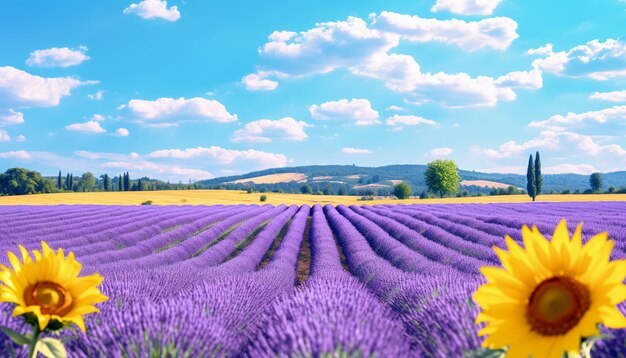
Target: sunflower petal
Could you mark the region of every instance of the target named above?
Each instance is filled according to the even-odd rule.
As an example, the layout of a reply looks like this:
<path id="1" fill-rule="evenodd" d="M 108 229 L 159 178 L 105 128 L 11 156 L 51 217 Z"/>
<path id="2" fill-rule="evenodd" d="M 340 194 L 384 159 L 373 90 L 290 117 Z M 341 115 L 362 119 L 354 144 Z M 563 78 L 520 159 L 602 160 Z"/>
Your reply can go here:
<path id="1" fill-rule="evenodd" d="M 626 318 L 616 307 L 612 306 L 602 306 L 598 311 L 602 320 L 602 322 L 606 327 L 614 329 L 626 328 Z"/>

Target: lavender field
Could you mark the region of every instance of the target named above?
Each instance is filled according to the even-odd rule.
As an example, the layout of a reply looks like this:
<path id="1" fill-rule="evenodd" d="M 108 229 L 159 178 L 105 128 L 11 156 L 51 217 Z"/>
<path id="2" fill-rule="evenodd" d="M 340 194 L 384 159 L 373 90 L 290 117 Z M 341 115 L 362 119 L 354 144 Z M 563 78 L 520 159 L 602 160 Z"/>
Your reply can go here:
<path id="1" fill-rule="evenodd" d="M 391 357 L 461 357 L 481 347 L 474 320 L 478 311 L 470 296 L 483 281 L 479 267 L 500 264 L 491 246 L 505 247 L 503 237 L 507 234 L 520 242 L 522 224 L 536 225 L 548 237 L 562 217 L 567 219 L 571 232 L 582 221 L 584 239 L 605 230 L 615 242 L 613 258 L 626 258 L 626 203 L 534 203 L 530 204 L 343 206 L 275 206 L 268 205 L 131 207 L 117 206 L 17 206 L 0 208 L 0 264 L 8 265 L 7 251 L 16 252 L 18 243 L 30 250 L 39 248 L 42 239 L 52 247 L 74 252 L 85 273 L 100 272 L 105 278 L 101 291 L 111 299 L 100 306 L 101 314 L 87 316 L 87 336 L 78 330 L 66 339 L 70 357 L 141 357 L 154 356 L 191 357 L 360 356 Z M 626 335 L 622 330 L 610 332 L 615 337 L 596 344 L 594 356 L 616 356 L 626 354 Z M 0 324 L 25 332 L 27 327 L 10 317 L 11 305 L 0 303 Z M 0 356 L 8 356 L 10 340 L 0 334 Z"/>

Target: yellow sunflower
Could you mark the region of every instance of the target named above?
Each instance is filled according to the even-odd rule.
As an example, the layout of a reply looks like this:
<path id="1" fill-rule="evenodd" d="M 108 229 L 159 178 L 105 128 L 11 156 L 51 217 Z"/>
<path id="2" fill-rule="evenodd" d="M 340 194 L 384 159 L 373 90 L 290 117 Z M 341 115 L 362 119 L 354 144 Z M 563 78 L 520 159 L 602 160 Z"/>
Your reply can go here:
<path id="1" fill-rule="evenodd" d="M 626 328 L 626 319 L 615 306 L 626 299 L 626 286 L 622 284 L 626 275 L 626 260 L 609 261 L 614 242 L 609 240 L 606 232 L 593 236 L 583 247 L 580 223 L 571 239 L 564 219 L 554 231 L 551 241 L 546 240 L 535 226 L 530 230 L 526 225 L 522 229 L 524 249 L 506 235 L 508 252 L 497 247 L 493 247 L 502 263 L 503 268 L 483 267 L 481 271 L 488 281 L 475 292 L 473 298 L 482 309 L 475 323 L 485 322 L 486 326 L 478 332 L 480 336 L 488 335 L 483 342 L 483 348 L 498 349 L 508 347 L 507 357 L 551 357 L 560 358 L 564 352 L 579 354 L 581 338 L 599 335 L 598 322 L 609 328 Z"/>
<path id="2" fill-rule="evenodd" d="M 0 264 L 0 302 L 7 302 L 17 304 L 12 316 L 25 315 L 35 318 L 41 331 L 62 324 L 74 323 L 83 331 L 85 331 L 83 315 L 100 311 L 92 305 L 108 300 L 106 296 L 102 295 L 97 286 L 103 281 L 103 277 L 97 274 L 78 278 L 82 265 L 76 261 L 72 252 L 65 257 L 61 248 L 56 253 L 42 240 L 42 252 L 33 250 L 34 262 L 25 247 L 19 246 L 23 261 L 22 263 L 14 253 L 8 251 L 8 257 L 14 270 Z"/>

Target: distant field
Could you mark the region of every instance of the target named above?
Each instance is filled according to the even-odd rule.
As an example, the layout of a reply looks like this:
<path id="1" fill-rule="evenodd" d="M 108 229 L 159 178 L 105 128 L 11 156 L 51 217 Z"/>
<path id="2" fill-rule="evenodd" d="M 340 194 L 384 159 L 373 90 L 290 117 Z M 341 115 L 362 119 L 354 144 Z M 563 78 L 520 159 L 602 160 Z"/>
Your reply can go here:
<path id="1" fill-rule="evenodd" d="M 171 191 L 113 192 L 44 194 L 19 196 L 0 197 L 0 205 L 44 205 L 77 204 L 120 205 L 138 205 L 149 200 L 155 205 L 203 205 L 226 204 L 259 204 L 261 193 L 248 194 L 244 191 L 216 190 L 173 190 Z M 421 203 L 425 204 L 448 203 L 506 203 L 531 202 L 530 198 L 525 195 L 472 197 L 462 198 L 393 200 L 389 199 L 368 201 L 359 201 L 357 196 L 333 196 L 294 194 L 264 193 L 267 197 L 266 203 L 275 205 L 282 204 L 294 204 L 298 205 L 307 204 L 343 204 L 347 205 L 356 204 L 366 205 L 383 204 L 410 204 Z M 578 202 L 601 201 L 626 201 L 626 194 L 592 194 L 590 195 L 542 195 L 538 197 L 538 201 L 549 202 Z"/>

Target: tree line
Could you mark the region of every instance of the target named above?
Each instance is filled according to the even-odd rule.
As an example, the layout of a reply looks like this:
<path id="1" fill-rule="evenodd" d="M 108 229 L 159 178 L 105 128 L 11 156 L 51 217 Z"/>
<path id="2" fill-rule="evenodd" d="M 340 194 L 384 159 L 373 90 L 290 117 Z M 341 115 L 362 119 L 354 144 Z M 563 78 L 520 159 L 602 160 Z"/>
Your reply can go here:
<path id="1" fill-rule="evenodd" d="M 10 168 L 0 175 L 0 195 L 20 195 L 63 192 L 130 191 L 167 190 L 200 189 L 201 185 L 193 183 L 185 184 L 180 183 L 175 184 L 145 177 L 131 179 L 129 172 L 125 172 L 114 177 L 104 174 L 97 177 L 92 172 L 86 172 L 77 177 L 68 172 L 64 175 L 60 170 L 56 177 L 44 177 L 39 172 L 22 168 Z"/>

